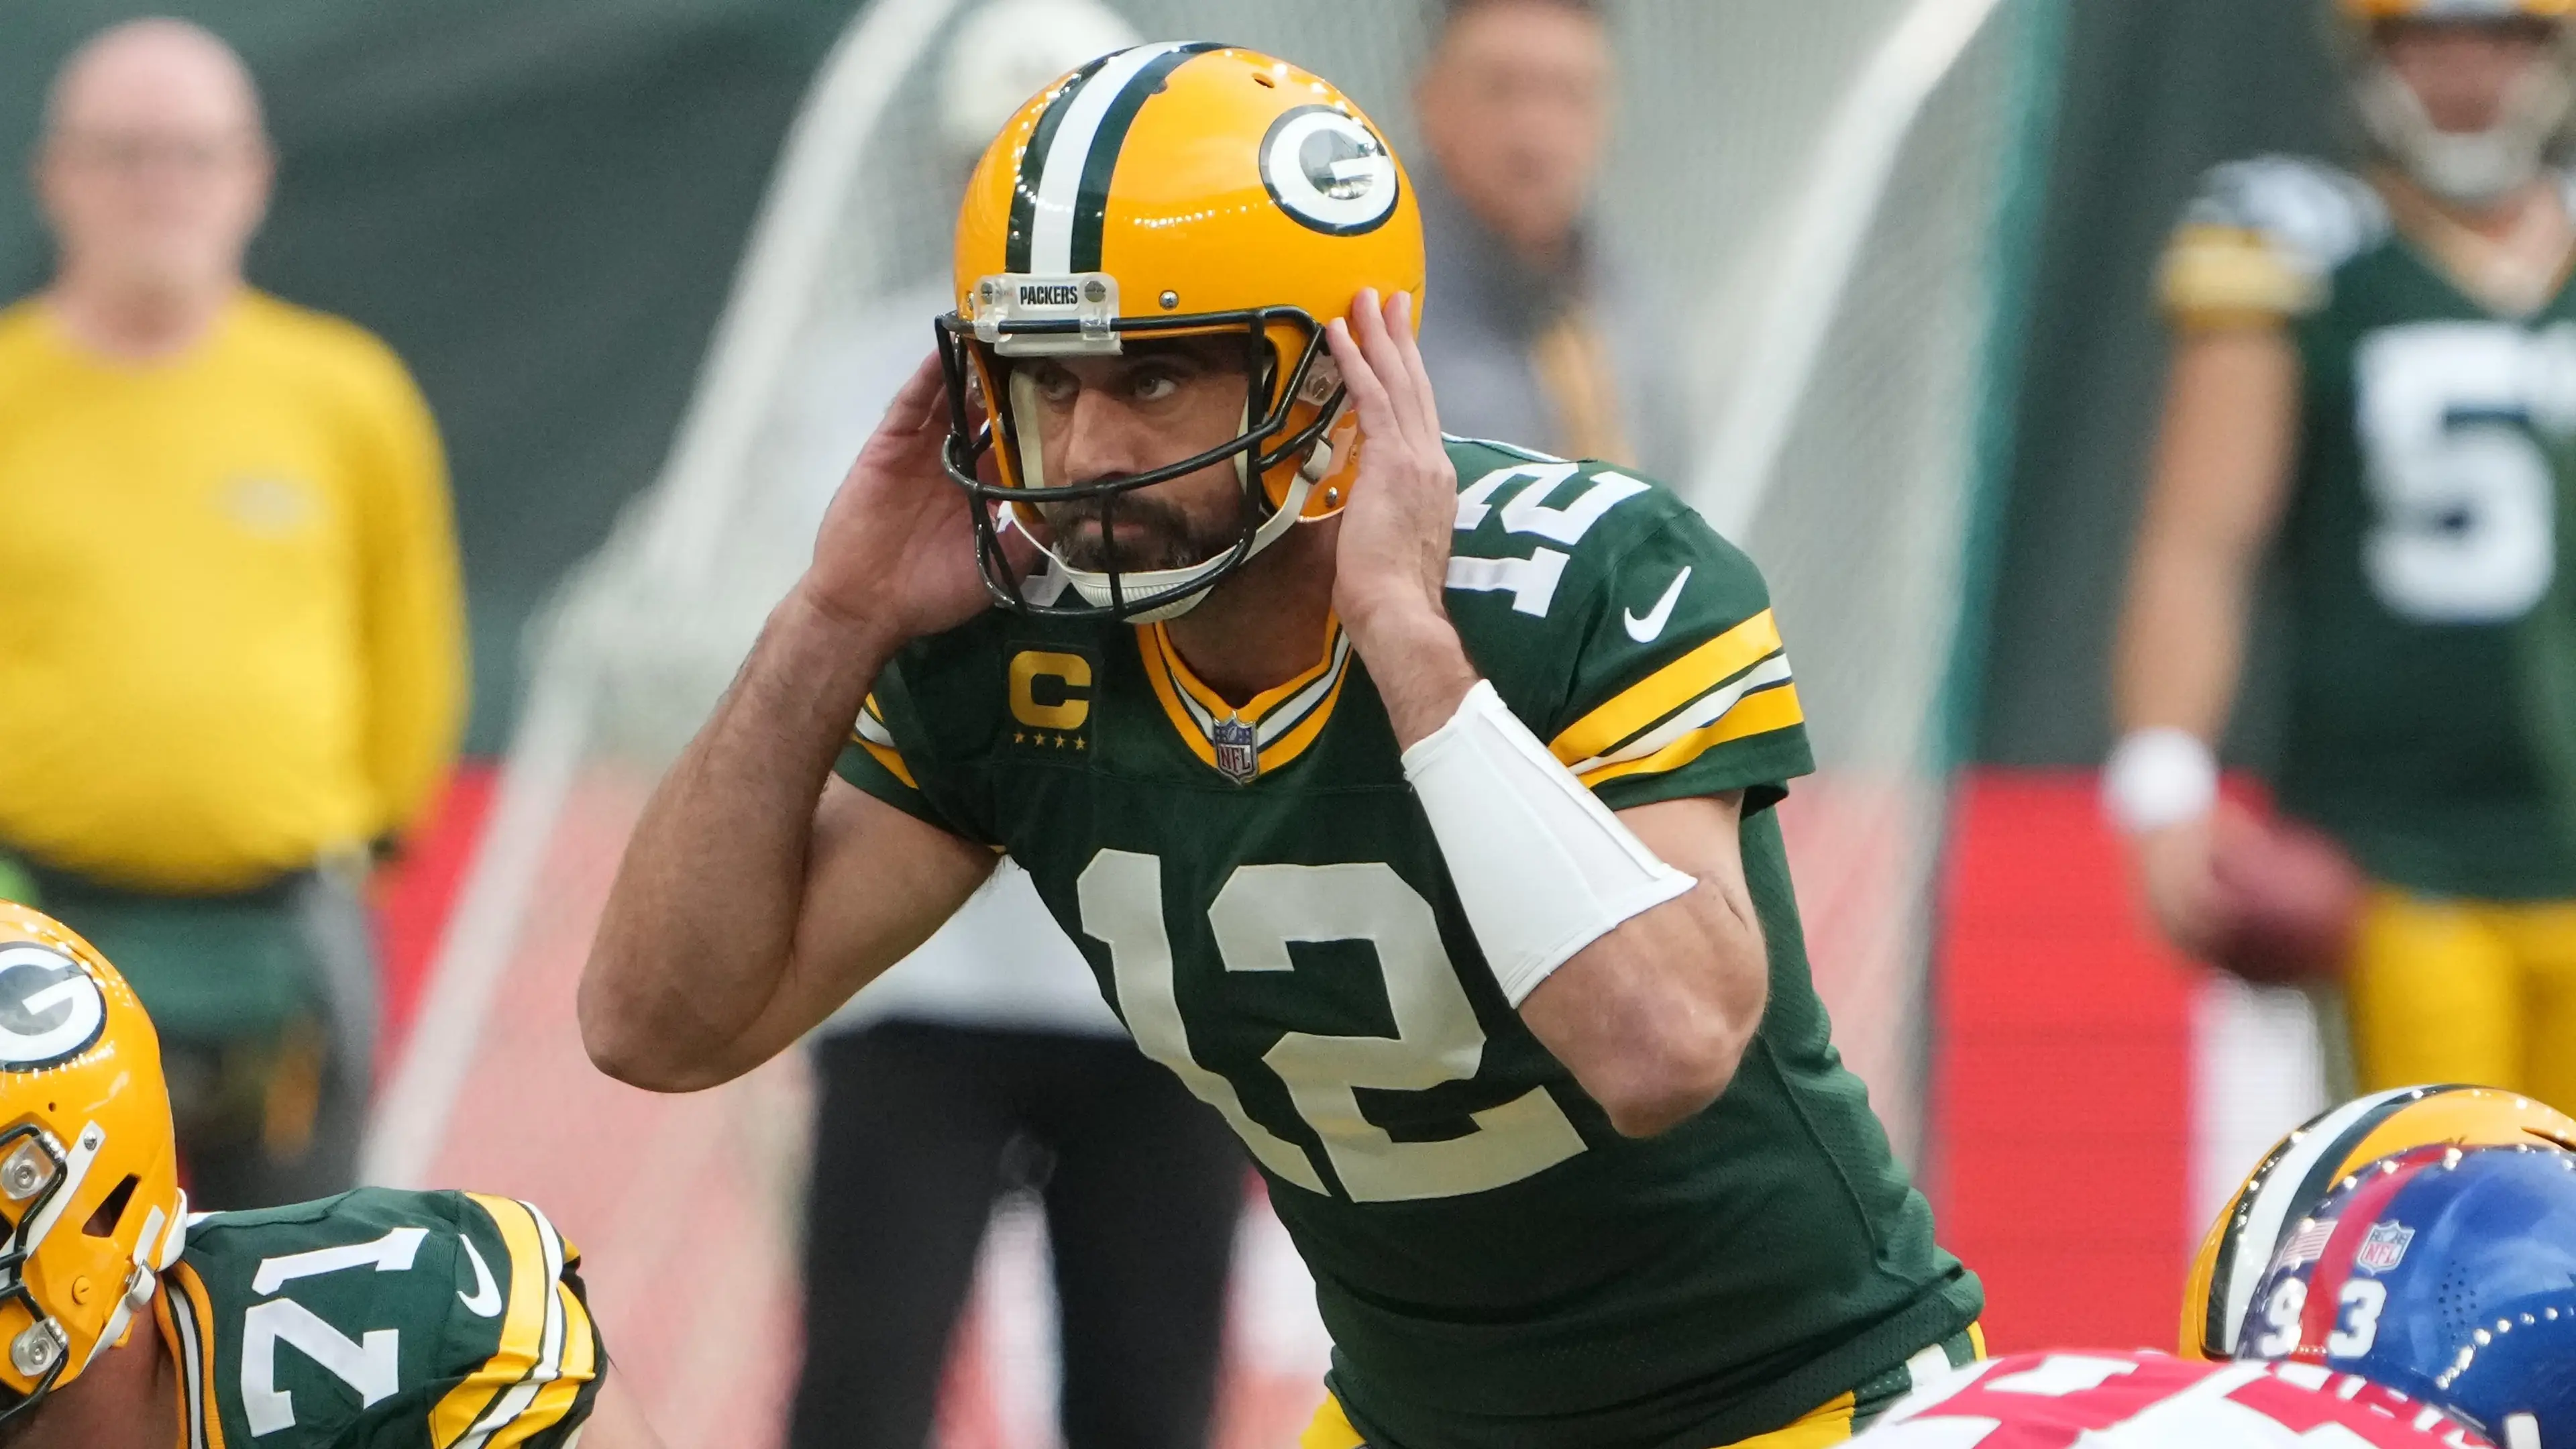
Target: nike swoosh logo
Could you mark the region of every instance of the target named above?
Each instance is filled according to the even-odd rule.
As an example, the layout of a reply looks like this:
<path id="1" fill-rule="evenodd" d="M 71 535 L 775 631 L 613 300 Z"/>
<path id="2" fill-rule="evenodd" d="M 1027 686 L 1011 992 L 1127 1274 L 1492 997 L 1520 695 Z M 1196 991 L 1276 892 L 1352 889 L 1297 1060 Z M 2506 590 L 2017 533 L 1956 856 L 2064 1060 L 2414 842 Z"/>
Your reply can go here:
<path id="1" fill-rule="evenodd" d="M 1640 618 L 1632 611 L 1623 612 L 1623 622 L 1628 635 L 1638 643 L 1651 643 L 1660 636 L 1693 570 L 1686 566 L 1675 578 L 1661 597 L 1645 617 Z"/>
<path id="2" fill-rule="evenodd" d="M 467 1311 L 484 1318 L 493 1318 L 502 1311 L 503 1302 L 493 1274 L 471 1239 L 460 1235 L 460 1240 L 476 1273 L 477 1289 L 471 1296 L 461 1292 L 457 1295 Z"/>

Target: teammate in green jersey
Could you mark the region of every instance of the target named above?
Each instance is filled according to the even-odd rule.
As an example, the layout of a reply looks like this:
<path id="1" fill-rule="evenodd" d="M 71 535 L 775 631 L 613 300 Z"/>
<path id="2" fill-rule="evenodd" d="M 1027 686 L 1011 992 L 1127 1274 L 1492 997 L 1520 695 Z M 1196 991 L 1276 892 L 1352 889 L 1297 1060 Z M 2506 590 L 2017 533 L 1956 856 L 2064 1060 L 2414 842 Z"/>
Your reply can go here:
<path id="1" fill-rule="evenodd" d="M 153 1027 L 125 981 L 80 938 L 36 911 L 0 903 L 0 1342 L 0 1445 L 10 1449 L 543 1449 L 654 1449 L 657 1442 L 617 1383 L 584 1302 L 576 1254 L 535 1207 L 463 1193 L 362 1190 L 293 1207 L 189 1217 L 178 1181 L 171 1117 Z"/>
<path id="2" fill-rule="evenodd" d="M 1808 972 L 1774 804 L 1810 761 L 1791 670 L 1756 569 L 1662 488 L 1613 469 L 1442 436 L 1411 328 L 1424 259 L 1409 185 L 1376 130 L 1328 83 L 1264 56 L 1207 45 L 1153 45 L 1108 55 L 1032 99 L 985 156 L 958 226 L 958 312 L 843 484 L 807 575 L 777 611 L 729 696 L 657 791 L 631 841 L 582 985 L 585 1038 L 604 1069 L 645 1087 L 688 1091 L 732 1077 L 776 1053 L 923 938 L 1009 853 L 1082 949 L 1136 1040 L 1234 1125 L 1314 1276 L 1337 1351 L 1313 1449 L 1702 1449 L 1745 1441 L 1836 1443 L 1923 1371 L 1973 1356 L 1980 1287 L 1934 1240 L 1929 1214 L 1835 1050 Z"/>
<path id="3" fill-rule="evenodd" d="M 2317 933 L 2321 967 L 2345 977 L 2359 1086 L 2477 1080 L 2563 1103 L 2576 1098 L 2576 848 L 2553 829 L 2545 737 L 2535 729 L 2517 639 L 2558 572 L 2549 442 L 2576 413 L 2576 300 L 2570 178 L 2547 164 L 2576 118 L 2576 41 L 2565 0 L 2338 0 L 2358 106 L 2377 154 L 2364 174 L 2279 156 L 2218 167 L 2174 238 L 2161 287 L 2177 336 L 2162 448 L 2137 547 L 2117 669 L 2118 747 L 2107 780 L 2157 917 L 2185 950 L 2221 956 L 2232 912 L 2263 909 L 2262 891 L 2233 888 L 2210 750 L 2232 708 L 2255 576 L 2277 551 L 2293 619 L 2287 738 L 2275 784 L 2280 810 L 2329 836 L 2367 879 L 2337 928 Z"/>

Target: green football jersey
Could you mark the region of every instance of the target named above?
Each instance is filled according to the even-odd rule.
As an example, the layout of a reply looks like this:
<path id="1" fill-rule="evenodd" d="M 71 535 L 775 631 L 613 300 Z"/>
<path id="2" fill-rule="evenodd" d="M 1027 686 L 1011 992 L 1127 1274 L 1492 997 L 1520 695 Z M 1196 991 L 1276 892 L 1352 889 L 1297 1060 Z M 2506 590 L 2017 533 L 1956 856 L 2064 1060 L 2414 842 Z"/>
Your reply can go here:
<path id="1" fill-rule="evenodd" d="M 155 1312 L 181 1381 L 186 1449 L 563 1449 L 588 1418 L 607 1359 L 586 1307 L 575 1252 L 536 1208 L 513 1200 L 458 1193 L 363 1189 L 309 1204 L 193 1218 L 181 1261 L 165 1274 Z"/>
<path id="2" fill-rule="evenodd" d="M 1613 470 L 1453 439 L 1461 490 L 1447 604 L 1469 655 L 1512 710 L 1611 808 L 1743 790 L 1742 859 L 1769 948 L 1769 1007 L 1735 1078 L 1713 1106 L 1659 1137 L 1628 1140 L 1526 1028 L 1494 980 L 1417 799 L 1368 668 L 1336 626 L 1319 643 L 1315 668 L 1234 710 L 1193 676 L 1161 627 L 1039 620 L 1000 610 L 905 650 L 882 676 L 839 767 L 849 782 L 948 830 L 1010 853 L 1086 956 L 1139 1045 L 1227 1118 L 1248 1146 L 1312 1274 L 1335 1349 L 1332 1390 L 1378 1449 L 1713 1445 L 1780 1426 L 1970 1323 L 1983 1304 L 1978 1282 L 1934 1243 L 1929 1209 L 1898 1166 L 1859 1081 L 1841 1065 L 1810 978 L 1774 804 L 1810 763 L 1798 698 L 1759 574 L 1671 493 Z"/>
<path id="3" fill-rule="evenodd" d="M 2391 219 L 2381 195 L 2361 179 L 2312 161 L 2272 158 L 2218 167 L 2188 214 L 2167 264 L 2167 301 L 2185 322 L 2248 313 L 2278 315 L 2291 329 L 2303 371 L 2295 485 L 2280 544 L 2295 627 L 2287 733 L 2276 783 L 2280 806 L 2335 835 L 2374 878 L 2429 894 L 2498 900 L 2576 897 L 2576 852 L 2550 827 L 2549 793 L 2518 642 L 2521 623 L 2548 594 L 2556 568 L 2556 510 L 2547 432 L 2576 410 L 2576 370 L 2566 362 L 2576 291 L 2563 290 L 2530 317 L 2497 316 L 2461 290 Z"/>

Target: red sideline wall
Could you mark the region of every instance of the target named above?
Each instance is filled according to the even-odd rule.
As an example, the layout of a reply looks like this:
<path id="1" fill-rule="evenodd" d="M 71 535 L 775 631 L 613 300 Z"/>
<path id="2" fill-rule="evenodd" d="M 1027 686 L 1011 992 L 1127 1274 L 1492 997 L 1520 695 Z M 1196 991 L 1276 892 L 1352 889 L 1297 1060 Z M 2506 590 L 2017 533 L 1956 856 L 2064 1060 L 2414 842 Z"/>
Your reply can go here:
<path id="1" fill-rule="evenodd" d="M 2189 1247 L 2187 1191 L 2191 1117 L 2190 970 L 2145 931 L 2118 842 L 2101 820 L 2091 772 L 1982 770 L 1963 778 L 1953 827 L 1937 941 L 1930 1189 L 1945 1243 L 1983 1278 L 1988 1295 L 1987 1338 L 1997 1352 L 2044 1347 L 2172 1347 Z"/>
<path id="2" fill-rule="evenodd" d="M 498 772 L 490 760 L 462 763 L 431 815 L 395 864 L 379 874 L 374 886 L 381 965 L 383 1022 L 378 1057 L 379 1078 L 393 1067 L 417 1010 L 426 976 L 491 805 Z"/>

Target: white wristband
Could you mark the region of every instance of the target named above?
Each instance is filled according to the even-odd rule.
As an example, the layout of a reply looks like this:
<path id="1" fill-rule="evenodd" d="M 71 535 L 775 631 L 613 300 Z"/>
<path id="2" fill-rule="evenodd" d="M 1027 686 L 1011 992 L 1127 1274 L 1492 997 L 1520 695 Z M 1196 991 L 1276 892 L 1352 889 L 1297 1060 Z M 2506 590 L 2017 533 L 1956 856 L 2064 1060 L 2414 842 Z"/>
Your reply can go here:
<path id="1" fill-rule="evenodd" d="M 2121 739 L 2105 764 L 2102 782 L 2104 808 L 2124 833 L 2140 834 L 2193 820 L 2208 812 L 2218 799 L 2219 769 L 2207 744 L 2190 732 L 2169 726 L 2135 730 Z"/>
<path id="2" fill-rule="evenodd" d="M 1506 998 L 1516 1007 L 1564 961 L 1629 918 L 1686 892 L 1697 882 L 1658 859 L 1511 714 L 1488 681 L 1477 682 L 1448 722 L 1403 753 L 1405 773 L 1424 809 L 1481 948 Z"/>

